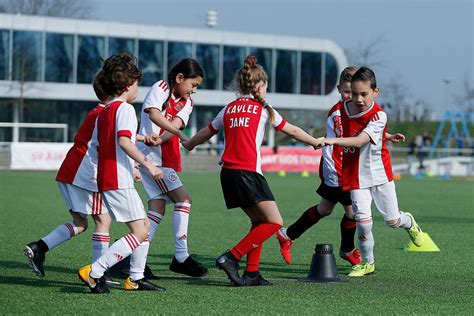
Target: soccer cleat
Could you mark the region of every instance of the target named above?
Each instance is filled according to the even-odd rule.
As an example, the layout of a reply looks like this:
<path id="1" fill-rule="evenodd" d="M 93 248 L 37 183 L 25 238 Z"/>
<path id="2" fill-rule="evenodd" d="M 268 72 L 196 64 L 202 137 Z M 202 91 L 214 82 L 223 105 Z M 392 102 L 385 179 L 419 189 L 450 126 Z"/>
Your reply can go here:
<path id="1" fill-rule="evenodd" d="M 367 263 L 363 264 L 362 263 L 352 267 L 352 271 L 347 275 L 350 277 L 362 277 L 362 276 L 374 273 L 375 269 L 375 264 L 371 264 Z"/>
<path id="2" fill-rule="evenodd" d="M 251 276 L 250 275 L 246 270 L 243 275 L 244 286 L 271 286 L 274 284 L 273 283 L 263 278 L 262 276 L 258 271 L 256 276 Z"/>
<path id="3" fill-rule="evenodd" d="M 359 265 L 362 261 L 362 258 L 360 253 L 358 249 L 356 248 L 355 247 L 352 251 L 348 252 L 343 252 L 341 251 L 339 252 L 340 256 L 342 259 L 347 261 L 353 266 Z"/>
<path id="4" fill-rule="evenodd" d="M 29 265 L 36 274 L 37 276 L 42 278 L 45 274 L 43 265 L 45 260 L 45 253 L 41 251 L 40 250 L 37 242 L 32 242 L 25 246 L 24 249 L 24 253 L 29 259 Z"/>
<path id="5" fill-rule="evenodd" d="M 287 264 L 291 264 L 291 250 L 293 243 L 293 241 L 286 238 L 281 234 L 280 230 L 279 230 L 276 235 L 280 245 L 280 252 L 283 258 Z"/>
<path id="6" fill-rule="evenodd" d="M 143 278 L 139 280 L 133 281 L 129 277 L 125 280 L 124 285 L 124 289 L 127 290 L 149 291 L 165 291 L 166 289 L 155 284 L 149 281 L 145 278 Z"/>
<path id="7" fill-rule="evenodd" d="M 412 214 L 407 212 L 404 213 L 410 218 L 412 222 L 412 226 L 406 230 L 408 233 L 412 242 L 418 247 L 422 247 L 424 239 L 422 231 L 418 224 L 416 222 Z"/>
<path id="8" fill-rule="evenodd" d="M 208 269 L 201 264 L 200 262 L 196 261 L 191 257 L 193 256 L 188 256 L 188 258 L 182 263 L 178 262 L 175 257 L 173 258 L 172 262 L 169 267 L 170 270 L 176 273 L 184 274 L 193 277 L 203 277 L 207 275 L 208 273 Z"/>
<path id="9" fill-rule="evenodd" d="M 216 265 L 219 269 L 224 270 L 228 277 L 235 286 L 243 286 L 245 285 L 244 281 L 240 276 L 238 272 L 239 267 L 239 263 L 238 262 L 233 260 L 228 257 L 230 251 L 227 251 L 216 259 Z"/>
<path id="10" fill-rule="evenodd" d="M 107 286 L 114 287 L 120 287 L 121 285 L 122 284 L 118 281 L 115 281 L 112 277 L 107 270 L 104 273 L 105 281 L 107 285 Z"/>
<path id="11" fill-rule="evenodd" d="M 97 294 L 103 294 L 111 292 L 107 286 L 105 275 L 99 278 L 94 278 L 90 276 L 91 269 L 91 265 L 87 265 L 79 269 L 78 274 L 79 279 L 87 286 L 88 286 L 92 293 Z"/>

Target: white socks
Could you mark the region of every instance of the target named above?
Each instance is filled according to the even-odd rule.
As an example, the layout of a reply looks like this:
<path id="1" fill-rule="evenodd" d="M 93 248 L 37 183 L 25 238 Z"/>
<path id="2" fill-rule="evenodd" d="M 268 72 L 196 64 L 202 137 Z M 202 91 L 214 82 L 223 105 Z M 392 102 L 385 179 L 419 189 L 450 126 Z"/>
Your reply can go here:
<path id="1" fill-rule="evenodd" d="M 374 252 L 373 254 L 374 244 L 375 244 L 372 232 L 372 217 L 357 220 L 357 232 L 359 241 L 358 244 L 363 258 L 370 264 L 374 264 Z"/>
<path id="2" fill-rule="evenodd" d="M 130 260 L 130 280 L 135 281 L 142 279 L 144 276 L 144 271 L 146 264 L 147 257 L 150 243 L 148 236 L 137 248 L 133 250 Z"/>
<path id="3" fill-rule="evenodd" d="M 149 241 L 151 242 L 161 221 L 164 217 L 164 215 L 162 215 L 159 213 L 155 211 L 150 210 L 147 212 L 147 216 L 149 220 L 150 224 Z"/>
<path id="4" fill-rule="evenodd" d="M 46 243 L 49 249 L 50 250 L 62 243 L 77 235 L 78 234 L 78 230 L 76 226 L 75 226 L 73 222 L 69 222 L 59 226 L 55 229 L 49 234 L 41 239 Z"/>
<path id="5" fill-rule="evenodd" d="M 179 202 L 175 204 L 172 221 L 173 227 L 174 238 L 175 254 L 176 260 L 181 263 L 185 261 L 189 257 L 187 243 L 188 226 L 191 204 L 184 202 Z"/>
<path id="6" fill-rule="evenodd" d="M 109 247 L 110 239 L 109 233 L 95 232 L 94 232 L 92 236 L 92 261 L 93 263 L 100 257 L 104 254 Z"/>

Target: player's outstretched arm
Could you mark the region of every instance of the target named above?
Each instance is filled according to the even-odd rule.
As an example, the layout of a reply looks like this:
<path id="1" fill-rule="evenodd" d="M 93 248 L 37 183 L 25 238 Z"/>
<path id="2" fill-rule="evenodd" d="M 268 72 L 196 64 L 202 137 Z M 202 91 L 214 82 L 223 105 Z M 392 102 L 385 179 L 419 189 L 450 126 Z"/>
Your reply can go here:
<path id="1" fill-rule="evenodd" d="M 151 121 L 158 126 L 171 133 L 179 137 L 182 141 L 186 140 L 190 138 L 184 134 L 180 129 L 175 126 L 164 117 L 158 109 L 154 108 L 153 108 L 149 110 L 149 116 Z"/>
<path id="2" fill-rule="evenodd" d="M 118 142 L 121 148 L 127 155 L 138 163 L 146 167 L 154 179 L 159 180 L 163 178 L 163 172 L 149 161 L 146 158 L 141 151 L 138 150 L 138 149 L 127 136 L 120 136 Z"/>
<path id="3" fill-rule="evenodd" d="M 302 129 L 299 127 L 286 122 L 285 126 L 280 130 L 283 132 L 293 138 L 299 141 L 307 144 L 312 146 L 316 149 L 321 148 L 324 144 L 323 138 L 319 138 L 317 139 L 313 137 L 307 133 Z"/>
<path id="4" fill-rule="evenodd" d="M 181 130 L 184 128 L 184 123 L 182 119 L 178 117 L 174 117 L 172 121 L 171 122 L 175 127 Z M 175 135 L 167 131 L 165 131 L 160 137 L 162 143 L 166 142 L 174 136 Z"/>
<path id="5" fill-rule="evenodd" d="M 354 137 L 349 137 L 329 138 L 325 138 L 324 140 L 324 144 L 327 145 L 337 145 L 345 147 L 356 147 L 358 148 L 369 142 L 370 142 L 370 138 L 368 134 L 365 132 L 361 132 L 358 136 Z"/>
<path id="6" fill-rule="evenodd" d="M 391 134 L 386 132 L 385 134 L 386 140 L 390 141 L 394 143 L 404 142 L 405 140 L 405 135 L 400 133 Z"/>
<path id="7" fill-rule="evenodd" d="M 188 150 L 190 151 L 194 149 L 194 147 L 210 139 L 214 134 L 209 128 L 210 127 L 204 127 L 199 131 L 190 139 L 187 141 L 182 141 L 183 146 Z"/>

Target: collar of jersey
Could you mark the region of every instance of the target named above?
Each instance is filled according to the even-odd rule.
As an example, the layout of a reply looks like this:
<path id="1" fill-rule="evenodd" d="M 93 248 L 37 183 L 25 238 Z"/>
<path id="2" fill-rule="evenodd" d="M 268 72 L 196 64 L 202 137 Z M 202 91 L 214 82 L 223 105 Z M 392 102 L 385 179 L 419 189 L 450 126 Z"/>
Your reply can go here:
<path id="1" fill-rule="evenodd" d="M 362 116 L 366 114 L 371 111 L 374 106 L 375 102 L 374 100 L 372 103 L 372 104 L 366 111 L 357 113 L 358 114 L 350 115 L 349 111 L 347 107 L 347 102 L 351 100 L 351 99 L 344 101 L 344 109 L 346 113 L 349 118 L 357 118 Z"/>

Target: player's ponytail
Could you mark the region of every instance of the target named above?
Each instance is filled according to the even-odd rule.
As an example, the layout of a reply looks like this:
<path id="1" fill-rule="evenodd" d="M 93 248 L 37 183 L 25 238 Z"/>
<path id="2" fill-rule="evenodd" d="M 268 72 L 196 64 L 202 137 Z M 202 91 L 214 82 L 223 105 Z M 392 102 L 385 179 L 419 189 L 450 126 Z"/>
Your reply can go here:
<path id="1" fill-rule="evenodd" d="M 267 110 L 269 114 L 270 122 L 274 122 L 274 112 L 272 107 L 268 105 L 262 97 L 258 94 L 257 84 L 261 82 L 268 82 L 268 77 L 265 71 L 261 65 L 257 64 L 257 57 L 250 55 L 245 58 L 243 67 L 238 71 L 234 80 L 234 89 L 242 95 L 251 94 L 257 102 L 258 102 Z"/>

